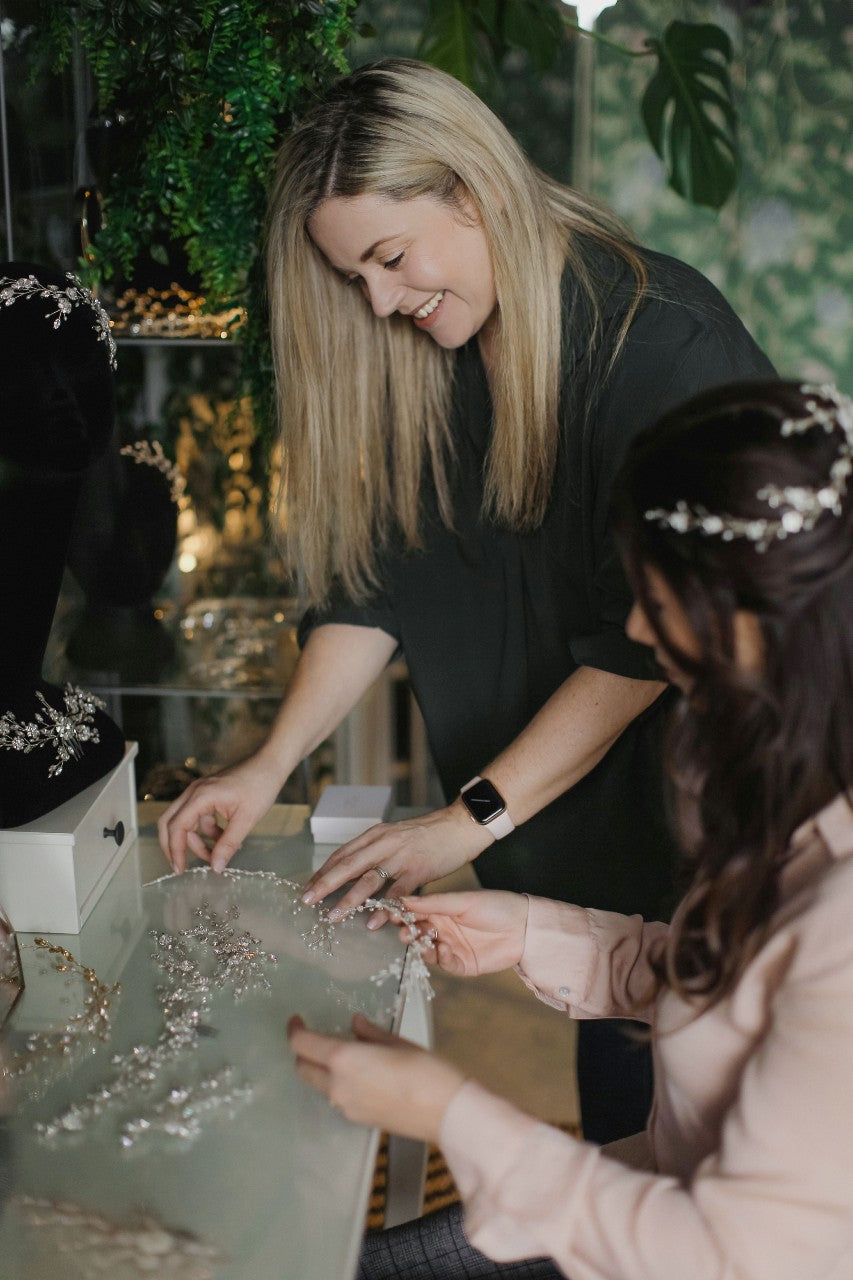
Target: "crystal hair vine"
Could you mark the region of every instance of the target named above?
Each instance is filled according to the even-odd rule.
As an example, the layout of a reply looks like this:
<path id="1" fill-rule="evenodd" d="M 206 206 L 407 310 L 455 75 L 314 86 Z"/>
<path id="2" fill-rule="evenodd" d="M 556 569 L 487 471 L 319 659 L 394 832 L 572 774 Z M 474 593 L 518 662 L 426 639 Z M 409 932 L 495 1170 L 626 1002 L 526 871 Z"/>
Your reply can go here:
<path id="1" fill-rule="evenodd" d="M 146 440 L 141 440 L 120 448 L 120 454 L 131 459 L 138 464 L 153 467 L 162 473 L 170 486 L 170 498 L 176 505 L 185 492 L 186 484 L 184 477 L 178 467 L 167 458 L 159 441 L 150 442 Z"/>
<path id="2" fill-rule="evenodd" d="M 827 513 L 839 516 L 853 466 L 853 402 L 831 385 L 803 384 L 798 388 L 805 398 L 807 413 L 801 417 L 784 419 L 779 430 L 784 438 L 819 427 L 828 433 L 839 430 L 843 436 L 836 458 L 830 466 L 827 483 L 818 489 L 805 486 L 779 486 L 768 484 L 757 491 L 756 497 L 774 511 L 785 508 L 781 515 L 750 518 L 711 512 L 700 504 L 693 505 L 684 500 L 677 501 L 674 511 L 656 507 L 644 512 L 644 519 L 680 534 L 698 531 L 707 536 L 719 536 L 724 542 L 744 538 L 753 544 L 758 552 L 765 552 L 772 542 L 781 541 L 794 534 L 812 530 L 821 516 Z"/>
<path id="3" fill-rule="evenodd" d="M 41 1141 L 51 1144 L 84 1132 L 111 1112 L 132 1105 L 138 1110 L 120 1128 L 118 1138 L 121 1148 L 131 1148 L 147 1135 L 157 1132 L 166 1138 L 193 1141 L 201 1133 L 202 1117 L 217 1110 L 227 1117 L 253 1097 L 250 1083 L 236 1080 L 233 1070 L 225 1063 L 215 1075 L 170 1087 L 165 1096 L 140 1112 L 139 1104 L 155 1093 L 168 1072 L 181 1059 L 196 1054 L 207 1025 L 204 1020 L 218 991 L 229 992 L 234 1000 L 271 989 L 267 970 L 277 963 L 275 955 L 263 949 L 258 938 L 235 927 L 240 910 L 233 905 L 222 916 L 205 901 L 193 911 L 193 925 L 175 935 L 164 929 L 152 929 L 149 934 L 158 948 L 149 955 L 166 980 L 156 990 L 162 1025 L 155 1043 L 136 1043 L 129 1052 L 113 1055 L 109 1077 L 49 1120 L 37 1122 L 34 1128 Z"/>
<path id="4" fill-rule="evenodd" d="M 93 314 L 93 325 L 98 339 L 107 345 L 111 369 L 116 370 L 116 346 L 112 335 L 110 320 L 104 308 L 87 287 L 83 286 L 77 277 L 70 273 L 64 273 L 69 284 L 64 288 L 57 285 L 44 284 L 33 274 L 18 278 L 0 277 L 0 305 L 8 307 L 23 299 L 40 298 L 55 302 L 56 310 L 47 313 L 46 319 L 53 319 L 53 328 L 57 330 L 68 317 L 74 308 L 84 306 L 89 307 Z"/>
<path id="5" fill-rule="evenodd" d="M 97 744 L 100 740 L 94 719 L 96 709 L 104 710 L 106 705 L 100 698 L 68 683 L 63 690 L 64 709 L 60 710 L 52 706 L 40 691 L 35 692 L 42 709 L 36 711 L 32 721 L 19 721 L 11 710 L 0 714 L 0 749 L 18 751 L 26 754 L 44 747 L 54 747 L 55 759 L 48 769 L 48 778 L 57 777 L 71 758 L 80 760 L 85 742 Z"/>

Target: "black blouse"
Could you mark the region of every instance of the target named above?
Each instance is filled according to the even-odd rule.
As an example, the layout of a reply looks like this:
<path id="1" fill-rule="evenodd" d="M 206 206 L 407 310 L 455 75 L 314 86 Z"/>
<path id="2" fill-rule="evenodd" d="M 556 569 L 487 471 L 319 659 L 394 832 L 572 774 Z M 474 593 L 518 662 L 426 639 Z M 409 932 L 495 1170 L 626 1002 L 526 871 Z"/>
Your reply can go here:
<path id="1" fill-rule="evenodd" d="M 484 467 L 493 411 L 476 337 L 457 353 L 452 417 L 454 529 L 442 526 L 431 482 L 425 485 L 423 549 L 392 548 L 380 558 L 383 591 L 362 607 L 333 592 L 326 606 L 305 616 L 300 635 L 327 621 L 379 627 L 398 640 L 424 720 L 435 765 L 448 799 L 510 743 L 563 681 L 581 665 L 636 678 L 659 678 L 648 649 L 629 640 L 623 629 L 632 599 L 607 525 L 612 482 L 629 439 L 664 411 L 701 389 L 740 378 L 774 376 L 772 367 L 718 291 L 696 271 L 676 261 L 644 250 L 650 276 L 648 289 L 614 370 L 591 406 L 584 360 L 588 322 L 570 278 L 564 278 L 562 433 L 552 496 L 543 524 L 529 535 L 512 533 L 481 516 Z M 674 904 L 673 844 L 663 809 L 660 728 L 673 694 L 669 692 L 632 723 L 590 774 L 511 834 L 484 851 L 474 865 L 482 885 L 526 892 L 658 919 Z M 605 341 L 618 325 L 631 296 L 634 277 L 603 258 Z"/>

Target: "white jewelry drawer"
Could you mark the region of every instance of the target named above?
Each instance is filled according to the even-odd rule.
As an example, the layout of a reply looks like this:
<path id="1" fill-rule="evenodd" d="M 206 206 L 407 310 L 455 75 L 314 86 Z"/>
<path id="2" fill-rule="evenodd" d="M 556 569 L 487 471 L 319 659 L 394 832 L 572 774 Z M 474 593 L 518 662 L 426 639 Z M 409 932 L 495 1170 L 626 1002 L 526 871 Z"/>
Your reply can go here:
<path id="1" fill-rule="evenodd" d="M 138 834 L 134 763 L 139 745 L 127 743 L 123 759 L 113 771 L 65 803 L 24 827 L 0 829 L 0 900 L 15 931 L 77 934 Z"/>

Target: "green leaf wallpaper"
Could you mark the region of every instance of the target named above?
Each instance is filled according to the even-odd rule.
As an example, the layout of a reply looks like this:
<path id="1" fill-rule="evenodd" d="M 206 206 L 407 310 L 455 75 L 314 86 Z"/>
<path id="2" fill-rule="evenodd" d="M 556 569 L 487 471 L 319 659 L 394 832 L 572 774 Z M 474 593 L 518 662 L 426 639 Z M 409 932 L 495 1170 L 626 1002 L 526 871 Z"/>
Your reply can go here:
<path id="1" fill-rule="evenodd" d="M 853 151 L 850 146 L 853 93 L 853 13 L 847 0 L 722 4 L 685 0 L 621 0 L 598 20 L 601 32 L 638 50 L 649 35 L 673 20 L 716 23 L 728 33 L 735 51 L 732 73 L 738 113 L 742 167 L 735 192 L 719 212 L 687 205 L 665 186 L 661 163 L 647 142 L 639 115 L 625 106 L 639 101 L 648 76 L 641 60 L 629 60 L 596 45 L 593 182 L 595 191 L 627 219 L 642 243 L 686 260 L 707 274 L 721 289 L 784 375 L 834 380 L 848 392 L 853 391 Z"/>

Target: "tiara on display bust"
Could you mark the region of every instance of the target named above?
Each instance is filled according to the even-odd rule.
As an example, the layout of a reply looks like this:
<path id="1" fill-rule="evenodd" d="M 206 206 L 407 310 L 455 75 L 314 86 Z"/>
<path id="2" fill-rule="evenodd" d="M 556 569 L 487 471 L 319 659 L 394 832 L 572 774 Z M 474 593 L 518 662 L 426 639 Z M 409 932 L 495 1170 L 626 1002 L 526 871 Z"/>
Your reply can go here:
<path id="1" fill-rule="evenodd" d="M 112 335 L 109 317 L 101 304 L 73 273 L 66 272 L 65 277 L 68 283 L 65 287 L 43 283 L 33 274 L 16 278 L 6 276 L 0 277 L 0 305 L 7 307 L 25 299 L 42 298 L 56 303 L 56 309 L 47 313 L 45 318 L 53 320 L 53 328 L 58 329 L 76 307 L 88 307 L 93 314 L 93 326 L 99 340 L 107 345 L 111 368 L 116 369 L 116 346 Z"/>
<path id="2" fill-rule="evenodd" d="M 802 416 L 785 418 L 780 425 L 780 434 L 787 437 L 816 428 L 842 433 L 838 453 L 830 467 L 826 483 L 820 487 L 766 485 L 757 491 L 756 498 L 774 511 L 784 508 L 780 516 L 742 517 L 727 513 L 711 512 L 701 505 L 679 500 L 673 510 L 654 508 L 644 512 L 644 519 L 680 534 L 698 531 L 707 536 L 717 536 L 726 541 L 743 538 L 754 544 L 757 552 L 764 552 L 772 542 L 813 528 L 821 516 L 827 513 L 842 515 L 842 503 L 853 466 L 853 401 L 831 385 L 800 384 L 799 390 L 805 398 L 806 413 Z"/>

